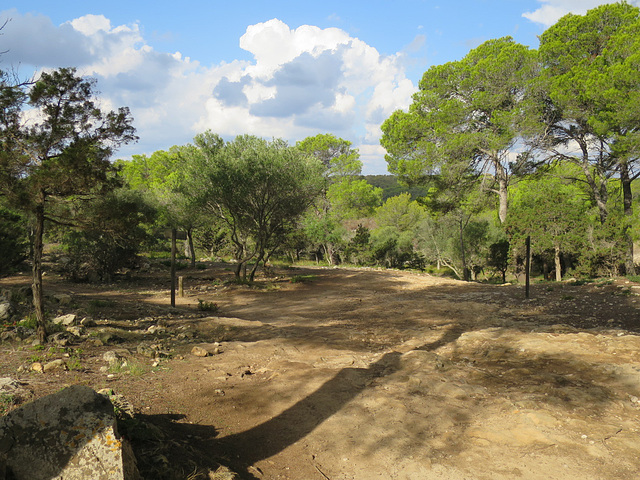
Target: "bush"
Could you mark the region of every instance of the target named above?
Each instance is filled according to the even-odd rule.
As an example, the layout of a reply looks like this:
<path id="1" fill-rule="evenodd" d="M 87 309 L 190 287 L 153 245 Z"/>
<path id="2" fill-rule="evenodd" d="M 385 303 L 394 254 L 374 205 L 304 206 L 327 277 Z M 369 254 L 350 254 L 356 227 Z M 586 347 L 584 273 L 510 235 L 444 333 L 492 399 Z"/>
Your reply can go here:
<path id="1" fill-rule="evenodd" d="M 124 190 L 119 190 L 93 202 L 83 210 L 84 227 L 73 229 L 62 236 L 62 243 L 67 251 L 67 260 L 62 267 L 65 275 L 75 281 L 109 281 L 114 274 L 124 268 L 136 268 L 139 254 L 142 248 L 150 244 L 152 239 L 148 226 L 155 216 L 155 210 L 145 202 L 143 198 L 135 192 Z"/>
<path id="2" fill-rule="evenodd" d="M 10 210 L 0 207 L 0 253 L 0 274 L 8 273 L 28 257 L 29 248 L 28 229 L 25 221 L 23 217 Z"/>

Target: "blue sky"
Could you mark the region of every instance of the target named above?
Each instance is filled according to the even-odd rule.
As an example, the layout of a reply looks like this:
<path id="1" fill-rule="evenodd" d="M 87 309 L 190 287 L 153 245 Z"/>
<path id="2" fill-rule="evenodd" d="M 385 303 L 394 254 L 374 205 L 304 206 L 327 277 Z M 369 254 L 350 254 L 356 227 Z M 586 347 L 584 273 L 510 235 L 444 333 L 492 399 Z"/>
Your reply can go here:
<path id="1" fill-rule="evenodd" d="M 131 107 L 140 141 L 117 152 L 120 158 L 189 143 L 197 133 L 210 129 L 228 139 L 247 133 L 267 138 L 280 137 L 292 143 L 317 133 L 331 133 L 351 141 L 360 152 L 365 174 L 386 174 L 384 151 L 379 145 L 380 125 L 394 110 L 408 108 L 421 76 L 430 66 L 457 60 L 486 40 L 509 35 L 534 49 L 538 46 L 537 36 L 565 13 L 581 13 L 607 1 L 589 0 L 326 0 L 318 2 L 246 0 L 184 0 L 180 2 L 148 1 L 24 0 L 0 11 L 0 19 L 9 21 L 0 35 L 0 69 L 17 69 L 24 78 L 39 70 L 75 65 L 80 73 L 96 78 L 104 108 Z"/>

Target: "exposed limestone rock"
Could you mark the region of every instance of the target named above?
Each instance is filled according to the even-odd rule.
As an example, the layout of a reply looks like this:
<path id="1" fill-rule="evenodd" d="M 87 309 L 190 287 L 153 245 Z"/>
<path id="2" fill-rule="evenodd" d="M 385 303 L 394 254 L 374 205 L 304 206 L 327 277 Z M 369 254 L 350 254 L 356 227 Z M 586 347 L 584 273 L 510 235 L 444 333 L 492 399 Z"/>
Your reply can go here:
<path id="1" fill-rule="evenodd" d="M 62 359 L 59 359 L 48 362 L 43 367 L 44 372 L 48 372 L 54 370 L 66 370 L 67 368 L 65 363 Z"/>
<path id="2" fill-rule="evenodd" d="M 78 340 L 77 336 L 70 332 L 64 331 L 66 332 L 59 332 L 55 333 L 48 338 L 57 345 L 63 347 L 68 345 Z"/>
<path id="3" fill-rule="evenodd" d="M 54 324 L 61 324 L 64 326 L 70 326 L 75 324 L 76 320 L 76 315 L 74 314 L 68 314 L 66 315 L 58 316 L 52 320 L 53 325 Z"/>
<path id="4" fill-rule="evenodd" d="M 61 306 L 69 305 L 71 303 L 72 299 L 71 295 L 65 294 L 56 294 L 58 295 L 54 295 L 54 298 L 59 304 Z"/>
<path id="5" fill-rule="evenodd" d="M 76 385 L 28 404 L 0 418 L 0 477 L 21 480 L 79 480 L 83 479 L 104 480 L 136 480 L 140 478 L 130 446 L 118 435 L 113 406 L 108 399 L 85 386 Z"/>
<path id="6" fill-rule="evenodd" d="M 75 336 L 80 337 L 85 334 L 84 333 L 84 328 L 81 326 L 77 326 L 73 325 L 75 326 L 70 326 L 66 327 L 66 331 L 70 333 Z"/>
<path id="7" fill-rule="evenodd" d="M 199 357 L 205 357 L 210 355 L 209 351 L 206 349 L 195 345 L 191 351 L 192 354 Z"/>
<path id="8" fill-rule="evenodd" d="M 114 333 L 106 331 L 102 331 L 97 335 L 104 345 L 111 345 L 125 342 L 123 338 Z"/>
<path id="9" fill-rule="evenodd" d="M 128 356 L 121 351 L 110 350 L 104 353 L 103 356 L 103 360 L 107 362 L 111 365 L 121 364 L 124 359 Z"/>
<path id="10" fill-rule="evenodd" d="M 104 396 L 110 400 L 116 410 L 116 415 L 120 418 L 133 418 L 135 414 L 135 411 L 133 406 L 123 395 L 117 394 L 111 388 L 106 388 L 98 391 L 98 393 Z"/>
<path id="11" fill-rule="evenodd" d="M 92 319 L 88 317 L 84 317 L 80 322 L 81 325 L 88 328 L 97 326 L 97 323 Z"/>
<path id="12" fill-rule="evenodd" d="M 31 392 L 25 388 L 25 384 L 18 381 L 9 377 L 2 377 L 0 380 L 0 394 L 5 395 L 11 396 L 13 400 L 17 403 L 24 401 L 31 395 Z"/>
<path id="13" fill-rule="evenodd" d="M 0 303 L 0 321 L 9 319 L 12 313 L 12 307 L 10 303 L 8 302 L 2 302 L 4 303 Z"/>

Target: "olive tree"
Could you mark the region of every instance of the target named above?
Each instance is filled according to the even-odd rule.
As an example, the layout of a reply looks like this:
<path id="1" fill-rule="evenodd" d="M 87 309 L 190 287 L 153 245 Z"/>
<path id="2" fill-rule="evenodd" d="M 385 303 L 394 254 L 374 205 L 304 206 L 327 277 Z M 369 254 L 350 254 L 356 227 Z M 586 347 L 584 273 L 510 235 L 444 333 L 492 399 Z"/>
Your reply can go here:
<path id="1" fill-rule="evenodd" d="M 323 165 L 315 157 L 308 155 L 279 139 L 268 141 L 254 136 L 245 135 L 236 137 L 233 141 L 212 149 L 206 148 L 207 143 L 199 146 L 199 153 L 190 159 L 190 188 L 201 206 L 228 225 L 231 240 L 235 247 L 235 258 L 237 262 L 235 273 L 237 279 L 253 281 L 259 264 L 267 261 L 272 252 L 285 240 L 286 234 L 324 188 Z M 253 267 L 247 277 L 247 264 L 254 261 Z"/>

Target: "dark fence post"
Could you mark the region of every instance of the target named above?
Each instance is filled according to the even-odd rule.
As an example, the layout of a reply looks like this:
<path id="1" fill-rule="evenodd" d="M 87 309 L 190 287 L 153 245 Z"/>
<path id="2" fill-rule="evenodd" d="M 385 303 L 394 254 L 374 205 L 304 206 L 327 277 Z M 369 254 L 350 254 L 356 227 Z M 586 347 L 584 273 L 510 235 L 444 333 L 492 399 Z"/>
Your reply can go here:
<path id="1" fill-rule="evenodd" d="M 531 240 L 530 236 L 527 236 L 526 241 L 526 249 L 525 272 L 526 279 L 525 284 L 525 295 L 527 299 L 529 299 L 530 293 L 530 260 Z"/>
<path id="2" fill-rule="evenodd" d="M 175 301 L 176 279 L 176 242 L 177 232 L 175 228 L 172 228 L 171 235 L 171 297 L 171 306 L 175 308 Z"/>

